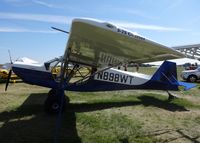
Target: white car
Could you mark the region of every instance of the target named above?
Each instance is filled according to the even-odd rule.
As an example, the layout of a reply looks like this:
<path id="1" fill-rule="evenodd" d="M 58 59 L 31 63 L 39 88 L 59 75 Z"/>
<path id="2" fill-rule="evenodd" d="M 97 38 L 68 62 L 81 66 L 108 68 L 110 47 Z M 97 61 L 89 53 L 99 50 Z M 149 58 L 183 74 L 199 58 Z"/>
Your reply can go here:
<path id="1" fill-rule="evenodd" d="M 198 69 L 192 70 L 188 70 L 182 71 L 181 76 L 181 78 L 188 81 L 189 82 L 195 82 L 200 79 L 200 67 L 196 68 Z"/>

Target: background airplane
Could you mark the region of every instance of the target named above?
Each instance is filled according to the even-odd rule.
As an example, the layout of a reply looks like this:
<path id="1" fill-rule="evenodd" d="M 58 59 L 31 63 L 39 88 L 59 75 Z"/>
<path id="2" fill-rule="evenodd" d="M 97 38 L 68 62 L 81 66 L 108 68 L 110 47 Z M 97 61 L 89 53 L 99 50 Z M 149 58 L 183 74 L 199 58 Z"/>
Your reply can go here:
<path id="1" fill-rule="evenodd" d="M 0 82 L 4 82 L 8 79 L 9 71 L 11 69 L 6 69 L 2 68 L 1 70 L 0 68 Z M 12 73 L 10 77 L 11 80 L 9 81 L 15 83 L 17 78 L 18 78 L 16 74 L 14 73 Z"/>

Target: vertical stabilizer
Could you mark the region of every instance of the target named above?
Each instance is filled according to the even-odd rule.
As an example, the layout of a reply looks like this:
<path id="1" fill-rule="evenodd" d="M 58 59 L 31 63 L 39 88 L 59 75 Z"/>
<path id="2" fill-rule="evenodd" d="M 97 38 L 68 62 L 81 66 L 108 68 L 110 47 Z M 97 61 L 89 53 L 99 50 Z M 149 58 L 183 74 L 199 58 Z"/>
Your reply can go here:
<path id="1" fill-rule="evenodd" d="M 176 83 L 174 84 L 178 83 L 177 78 L 177 76 L 176 63 L 171 62 L 167 61 L 164 61 L 163 63 L 157 71 L 156 71 L 151 80 L 154 80 L 164 82 L 170 82 L 171 84 Z"/>

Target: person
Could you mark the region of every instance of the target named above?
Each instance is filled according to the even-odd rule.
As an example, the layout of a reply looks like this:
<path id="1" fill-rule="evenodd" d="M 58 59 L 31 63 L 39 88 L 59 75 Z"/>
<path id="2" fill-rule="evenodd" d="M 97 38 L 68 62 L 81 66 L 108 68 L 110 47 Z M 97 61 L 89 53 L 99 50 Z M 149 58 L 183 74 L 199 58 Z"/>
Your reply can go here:
<path id="1" fill-rule="evenodd" d="M 139 64 L 136 64 L 136 72 L 140 71 L 139 70 Z"/>
<path id="2" fill-rule="evenodd" d="M 127 71 L 127 65 L 125 63 L 124 67 L 124 71 Z"/>
<path id="3" fill-rule="evenodd" d="M 194 70 L 198 67 L 197 66 L 196 67 L 193 63 L 190 67 L 190 70 Z"/>

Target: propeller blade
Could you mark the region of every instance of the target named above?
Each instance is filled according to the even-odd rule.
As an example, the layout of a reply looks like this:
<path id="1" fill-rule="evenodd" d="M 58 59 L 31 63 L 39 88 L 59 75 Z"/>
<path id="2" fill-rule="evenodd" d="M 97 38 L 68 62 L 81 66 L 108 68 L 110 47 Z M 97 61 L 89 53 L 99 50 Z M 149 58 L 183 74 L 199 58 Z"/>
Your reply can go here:
<path id="1" fill-rule="evenodd" d="M 12 72 L 12 70 L 10 70 L 8 75 L 6 84 L 5 89 L 6 92 L 7 90 L 8 84 L 9 84 Z"/>
<path id="2" fill-rule="evenodd" d="M 55 27 L 51 27 L 52 29 L 62 32 L 69 34 L 69 32 Z"/>
<path id="3" fill-rule="evenodd" d="M 11 64 L 13 64 L 11 56 L 10 50 L 8 50 L 10 61 Z"/>

